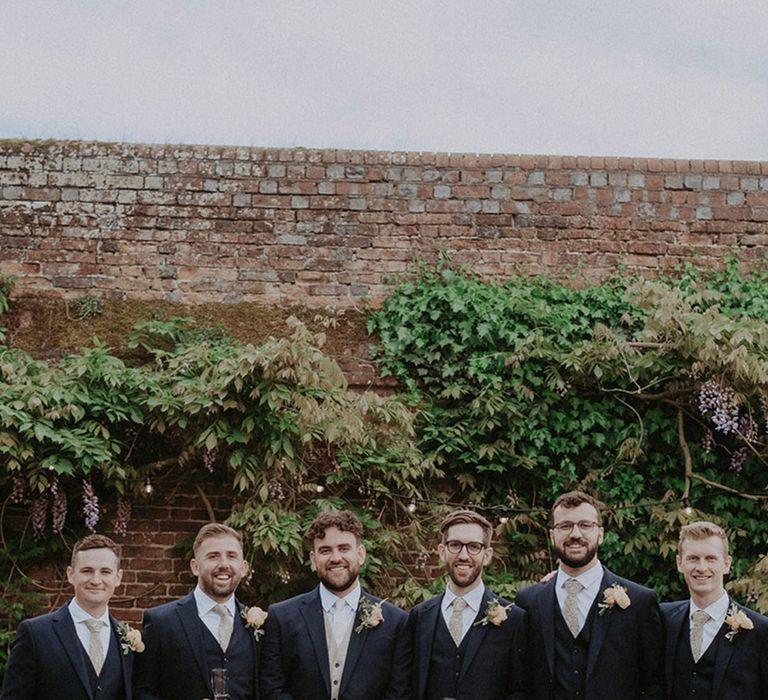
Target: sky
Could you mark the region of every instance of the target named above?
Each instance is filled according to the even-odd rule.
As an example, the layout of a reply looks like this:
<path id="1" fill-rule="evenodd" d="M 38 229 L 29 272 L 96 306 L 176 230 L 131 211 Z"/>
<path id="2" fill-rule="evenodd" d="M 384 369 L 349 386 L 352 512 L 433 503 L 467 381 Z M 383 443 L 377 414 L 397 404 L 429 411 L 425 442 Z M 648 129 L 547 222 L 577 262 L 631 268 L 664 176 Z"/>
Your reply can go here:
<path id="1" fill-rule="evenodd" d="M 487 153 L 658 157 L 696 159 L 768 160 L 768 2 L 764 0 L 441 0 L 0 0 L 0 138 L 101 140 L 130 142 Z"/>

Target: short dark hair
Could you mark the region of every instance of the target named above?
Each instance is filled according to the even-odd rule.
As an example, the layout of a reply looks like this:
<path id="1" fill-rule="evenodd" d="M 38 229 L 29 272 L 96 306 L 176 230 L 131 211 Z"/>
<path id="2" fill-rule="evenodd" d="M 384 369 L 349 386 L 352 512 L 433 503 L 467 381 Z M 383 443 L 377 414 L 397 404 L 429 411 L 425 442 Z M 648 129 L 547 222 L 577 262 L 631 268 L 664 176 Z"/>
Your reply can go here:
<path id="1" fill-rule="evenodd" d="M 441 523 L 440 528 L 443 543 L 445 545 L 447 532 L 451 526 L 462 524 L 475 524 L 480 526 L 483 531 L 484 544 L 488 547 L 491 543 L 493 531 L 493 527 L 489 521 L 482 515 L 473 511 L 464 509 L 454 511 L 447 515 Z"/>
<path id="2" fill-rule="evenodd" d="M 97 534 L 90 534 L 77 541 L 73 547 L 71 555 L 71 565 L 74 569 L 76 556 L 79 552 L 94 549 L 109 549 L 114 553 L 117 559 L 119 569 L 120 553 L 119 546 L 111 539 L 105 535 Z"/>
<path id="3" fill-rule="evenodd" d="M 594 507 L 597 513 L 597 521 L 598 525 L 602 526 L 602 518 L 601 505 L 599 501 L 590 495 L 581 491 L 575 490 L 560 495 L 553 504 L 551 510 L 551 521 L 554 525 L 554 512 L 559 507 L 563 507 L 567 509 L 573 509 L 585 503 Z"/>
<path id="4" fill-rule="evenodd" d="M 356 515 L 350 511 L 345 510 L 336 512 L 325 512 L 318 515 L 312 522 L 306 532 L 306 537 L 312 544 L 315 539 L 324 539 L 327 529 L 334 527 L 343 532 L 349 532 L 355 535 L 358 544 L 362 542 L 364 533 L 364 529 L 362 523 Z"/>
<path id="5" fill-rule="evenodd" d="M 203 541 L 210 538 L 224 536 L 230 536 L 235 538 L 243 549 L 243 537 L 239 532 L 224 524 L 218 523 L 208 523 L 200 528 L 195 538 L 193 545 L 193 552 L 196 554 Z"/>

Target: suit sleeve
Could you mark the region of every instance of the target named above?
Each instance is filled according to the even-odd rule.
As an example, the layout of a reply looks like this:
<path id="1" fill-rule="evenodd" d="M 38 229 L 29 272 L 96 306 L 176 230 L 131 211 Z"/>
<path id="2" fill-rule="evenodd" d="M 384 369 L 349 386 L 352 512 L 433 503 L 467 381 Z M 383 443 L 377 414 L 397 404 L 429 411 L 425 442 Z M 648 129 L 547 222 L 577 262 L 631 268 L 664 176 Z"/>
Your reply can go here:
<path id="1" fill-rule="evenodd" d="M 397 623 L 394 646 L 392 654 L 392 666 L 388 685 L 382 700 L 411 700 L 411 673 L 412 641 L 408 615 L 403 613 Z"/>
<path id="2" fill-rule="evenodd" d="M 133 686 L 135 700 L 163 700 L 159 694 L 159 681 L 162 671 L 162 649 L 158 637 L 158 629 L 150 611 L 145 611 L 143 619 L 144 623 L 142 635 L 145 646 L 144 652 L 135 656 L 134 665 L 134 681 Z"/>
<path id="3" fill-rule="evenodd" d="M 659 607 L 655 592 L 651 591 L 648 599 L 647 610 L 640 615 L 640 638 L 641 666 L 642 698 L 649 700 L 662 700 L 666 697 L 664 667 L 665 639 L 664 630 Z"/>
<path id="4" fill-rule="evenodd" d="M 28 700 L 37 696 L 37 656 L 33 636 L 26 622 L 22 622 L 18 628 L 12 646 L 5 673 L 1 696 L 3 700 Z"/>
<path id="5" fill-rule="evenodd" d="M 264 627 L 265 633 L 260 643 L 261 645 L 260 687 L 261 700 L 293 700 L 292 696 L 288 691 L 288 680 L 283 666 L 282 653 L 282 632 L 279 619 L 279 615 L 275 610 L 270 610 Z"/>
<path id="6" fill-rule="evenodd" d="M 530 673 L 530 669 L 528 665 L 528 641 L 527 620 L 528 614 L 521 608 L 517 608 L 518 613 L 510 622 L 514 621 L 515 629 L 510 651 L 512 657 L 508 660 L 510 671 L 510 677 L 507 700 L 527 700 L 530 696 L 530 690 L 528 680 Z"/>

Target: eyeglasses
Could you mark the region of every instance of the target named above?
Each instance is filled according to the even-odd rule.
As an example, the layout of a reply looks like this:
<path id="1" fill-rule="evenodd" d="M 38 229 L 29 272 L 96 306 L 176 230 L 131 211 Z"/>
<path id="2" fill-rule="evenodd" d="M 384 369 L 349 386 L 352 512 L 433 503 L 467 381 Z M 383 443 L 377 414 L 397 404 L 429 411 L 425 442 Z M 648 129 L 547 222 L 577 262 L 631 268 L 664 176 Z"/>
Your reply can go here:
<path id="1" fill-rule="evenodd" d="M 586 534 L 590 534 L 600 527 L 599 523 L 591 521 L 582 520 L 577 522 L 568 521 L 564 521 L 553 525 L 553 529 L 561 534 L 570 534 L 573 530 L 577 526 L 581 533 Z"/>
<path id="2" fill-rule="evenodd" d="M 470 555 L 475 556 L 481 553 L 487 546 L 480 542 L 464 542 L 457 540 L 448 540 L 444 545 L 448 552 L 452 554 L 459 554 L 464 547 Z"/>

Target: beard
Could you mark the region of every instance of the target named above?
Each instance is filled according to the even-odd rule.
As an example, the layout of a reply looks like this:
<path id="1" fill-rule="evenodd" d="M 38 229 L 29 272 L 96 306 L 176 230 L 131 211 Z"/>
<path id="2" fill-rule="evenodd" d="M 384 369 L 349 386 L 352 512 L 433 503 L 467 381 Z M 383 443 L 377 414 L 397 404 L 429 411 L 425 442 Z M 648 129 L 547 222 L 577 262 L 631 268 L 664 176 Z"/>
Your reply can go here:
<path id="1" fill-rule="evenodd" d="M 200 576 L 198 580 L 201 590 L 214 600 L 221 600 L 229 598 L 237 588 L 242 578 L 241 574 L 233 568 L 228 567 L 224 568 L 219 568 L 205 575 Z M 227 573 L 231 578 L 227 581 L 219 581 L 215 579 L 216 574 Z"/>
<path id="2" fill-rule="evenodd" d="M 568 538 L 559 546 L 555 543 L 554 548 L 561 562 L 570 568 L 577 569 L 589 564 L 597 555 L 599 546 L 596 540 L 593 544 L 582 538 Z M 577 544 L 585 548 L 585 553 L 578 557 L 572 556 L 566 553 L 566 546 Z"/>
<path id="3" fill-rule="evenodd" d="M 455 561 L 448 566 L 448 575 L 452 582 L 459 588 L 466 588 L 472 585 L 482 573 L 483 566 L 477 562 L 471 561 L 468 562 L 464 561 L 459 562 Z M 456 569 L 459 563 L 465 565 L 469 563 L 471 568 L 467 569 Z"/>
<path id="4" fill-rule="evenodd" d="M 331 571 L 326 567 L 322 570 L 318 570 L 318 578 L 329 591 L 336 593 L 342 592 L 350 588 L 356 580 L 359 574 L 359 566 L 350 564 L 348 568 Z"/>

